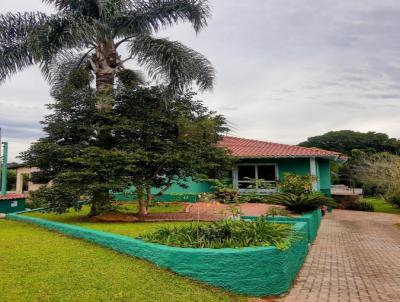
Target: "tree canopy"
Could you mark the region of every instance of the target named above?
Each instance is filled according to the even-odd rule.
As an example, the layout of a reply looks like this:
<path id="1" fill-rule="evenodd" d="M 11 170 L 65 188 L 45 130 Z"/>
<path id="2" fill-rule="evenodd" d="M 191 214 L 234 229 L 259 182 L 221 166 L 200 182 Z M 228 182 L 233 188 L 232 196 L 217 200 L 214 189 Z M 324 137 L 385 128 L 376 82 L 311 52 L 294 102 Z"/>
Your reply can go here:
<path id="1" fill-rule="evenodd" d="M 46 117 L 43 123 L 46 135 L 21 156 L 31 166 L 37 167 L 41 170 L 32 177 L 42 183 L 51 180 L 53 184 L 32 194 L 36 202 L 43 203 L 51 210 L 61 213 L 72 207 L 79 208 L 81 198 L 88 200 L 92 208 L 91 216 L 110 209 L 110 198 L 109 191 L 120 191 L 132 185 L 136 186 L 142 213 L 146 214 L 147 208 L 152 199 L 151 187 L 159 188 L 161 192 L 174 183 L 184 187 L 184 178 L 205 175 L 213 178 L 219 173 L 225 171 L 230 164 L 230 157 L 225 150 L 216 146 L 222 134 L 227 131 L 225 119 L 203 106 L 201 102 L 193 99 L 195 94 L 191 92 L 171 95 L 165 87 L 160 86 L 130 85 L 130 81 L 121 81 L 115 89 L 113 107 L 107 111 L 97 111 L 95 92 L 88 84 L 90 79 L 84 70 L 71 72 L 68 83 L 57 95 L 56 102 L 48 107 L 54 112 Z"/>
<path id="2" fill-rule="evenodd" d="M 309 147 L 315 147 L 327 150 L 340 152 L 347 155 L 351 155 L 351 152 L 356 149 L 369 153 L 384 152 L 388 152 L 394 154 L 400 154 L 400 141 L 395 138 L 390 138 L 387 134 L 374 132 L 363 133 L 350 130 L 342 130 L 340 131 L 331 131 L 319 136 L 310 137 L 306 141 L 299 144 L 300 146 Z"/>

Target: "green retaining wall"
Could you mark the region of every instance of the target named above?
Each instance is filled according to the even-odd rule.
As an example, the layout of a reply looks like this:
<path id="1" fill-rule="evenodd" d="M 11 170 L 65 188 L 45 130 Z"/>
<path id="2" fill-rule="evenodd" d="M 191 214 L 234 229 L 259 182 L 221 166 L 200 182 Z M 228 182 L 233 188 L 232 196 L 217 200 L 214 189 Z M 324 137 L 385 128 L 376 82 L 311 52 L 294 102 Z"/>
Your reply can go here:
<path id="1" fill-rule="evenodd" d="M 308 240 L 311 244 L 316 239 L 317 235 L 321 222 L 322 218 L 322 214 L 320 209 L 311 212 L 297 217 L 278 216 L 270 217 L 265 218 L 268 220 L 284 223 L 288 223 L 305 222 L 306 224 L 306 231 Z M 251 220 L 257 218 L 252 216 L 242 216 L 242 219 L 246 220 Z"/>
<path id="2" fill-rule="evenodd" d="M 6 213 L 4 214 L 13 213 L 24 211 L 25 211 L 25 199 L 23 198 L 19 198 L 15 199 L 5 200 L 0 200 L 0 213 Z"/>
<path id="3" fill-rule="evenodd" d="M 216 287 L 221 287 L 233 292 L 251 296 L 259 296 L 280 295 L 286 293 L 290 288 L 298 272 L 302 266 L 308 251 L 308 241 L 303 239 L 296 240 L 289 249 L 282 251 L 274 247 L 260 247 L 236 249 L 200 249 L 171 247 L 150 243 L 124 236 L 46 220 L 15 214 L 8 214 L 7 219 L 31 223 L 74 237 L 79 238 L 110 248 L 119 252 L 150 261 L 161 267 Z M 308 232 L 307 222 L 295 222 L 294 229 L 306 237 Z"/>

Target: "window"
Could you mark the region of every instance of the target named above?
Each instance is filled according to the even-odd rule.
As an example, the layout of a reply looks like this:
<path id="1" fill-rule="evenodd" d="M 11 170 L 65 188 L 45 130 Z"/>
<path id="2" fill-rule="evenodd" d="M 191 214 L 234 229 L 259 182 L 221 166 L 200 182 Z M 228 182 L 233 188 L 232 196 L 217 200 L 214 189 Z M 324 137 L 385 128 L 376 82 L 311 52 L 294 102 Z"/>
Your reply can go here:
<path id="1" fill-rule="evenodd" d="M 253 165 L 240 165 L 242 166 L 238 166 L 238 185 L 239 189 L 250 189 L 256 178 L 256 173 L 255 166 Z"/>
<path id="2" fill-rule="evenodd" d="M 248 164 L 244 165 L 237 165 L 237 182 L 236 184 L 239 191 L 244 192 L 256 189 L 260 193 L 266 193 L 276 191 L 277 171 L 277 164 Z"/>
<path id="3" fill-rule="evenodd" d="M 266 181 L 276 181 L 277 177 L 276 176 L 276 166 L 274 165 L 261 165 L 259 166 L 258 167 L 258 179 Z"/>

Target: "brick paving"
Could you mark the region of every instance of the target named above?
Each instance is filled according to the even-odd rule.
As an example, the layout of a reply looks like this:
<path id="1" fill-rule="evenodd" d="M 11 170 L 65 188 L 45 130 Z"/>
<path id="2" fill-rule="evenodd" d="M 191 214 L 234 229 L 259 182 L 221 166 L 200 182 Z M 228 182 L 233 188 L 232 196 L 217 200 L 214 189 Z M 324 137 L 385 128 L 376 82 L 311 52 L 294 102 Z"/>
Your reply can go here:
<path id="1" fill-rule="evenodd" d="M 361 302 L 400 301 L 400 229 L 394 225 L 400 223 L 400 215 L 349 211 L 343 210 L 336 210 L 331 214 L 327 214 L 322 223 L 317 239 L 311 248 L 310 252 L 293 288 L 287 296 L 275 301 L 288 302 Z"/>

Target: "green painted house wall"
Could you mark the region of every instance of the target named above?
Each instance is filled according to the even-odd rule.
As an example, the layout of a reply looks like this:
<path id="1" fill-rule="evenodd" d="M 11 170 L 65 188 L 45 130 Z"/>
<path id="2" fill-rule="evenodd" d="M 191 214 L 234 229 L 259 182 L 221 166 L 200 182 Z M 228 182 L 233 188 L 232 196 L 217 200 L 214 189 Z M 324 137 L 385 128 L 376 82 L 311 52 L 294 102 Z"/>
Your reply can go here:
<path id="1" fill-rule="evenodd" d="M 6 214 L 10 213 L 14 213 L 22 211 L 25 211 L 25 200 L 24 198 L 20 198 L 20 199 L 0 200 L 0 213 L 4 213 Z"/>
<path id="2" fill-rule="evenodd" d="M 275 158 L 271 159 L 243 159 L 238 161 L 237 164 L 276 164 L 278 168 L 278 180 L 282 180 L 285 173 L 293 173 L 299 175 L 310 175 L 311 171 L 310 158 Z M 182 188 L 175 184 L 160 197 L 156 198 L 157 201 L 164 201 L 168 202 L 181 201 L 194 202 L 198 201 L 200 193 L 212 192 L 212 184 L 205 182 L 197 182 L 191 179 L 186 180 L 187 188 Z M 316 172 L 317 180 L 316 189 L 329 196 L 331 193 L 330 188 L 331 184 L 330 165 L 330 161 L 326 159 L 317 158 L 315 162 L 316 164 Z M 131 188 L 122 193 L 114 194 L 115 199 L 119 201 L 129 201 L 135 199 L 134 192 L 136 188 L 132 187 Z M 159 193 L 159 189 L 153 189 L 153 194 Z"/>
<path id="3" fill-rule="evenodd" d="M 173 184 L 168 190 L 164 192 L 162 196 L 156 198 L 156 201 L 165 202 L 173 202 L 180 201 L 191 202 L 195 202 L 199 200 L 199 195 L 203 193 L 212 191 L 212 185 L 207 182 L 198 182 L 191 179 L 188 179 L 184 182 L 187 188 L 183 188 L 176 184 Z M 136 189 L 132 186 L 124 192 L 114 194 L 114 198 L 118 201 L 130 201 L 136 198 L 134 193 Z M 161 190 L 156 188 L 152 188 L 152 194 L 156 194 Z"/>
<path id="4" fill-rule="evenodd" d="M 318 162 L 318 166 L 319 174 L 318 172 L 319 186 L 319 190 L 323 193 L 329 196 L 331 195 L 331 176 L 330 165 L 330 161 L 325 159 L 318 159 L 317 164 Z"/>

